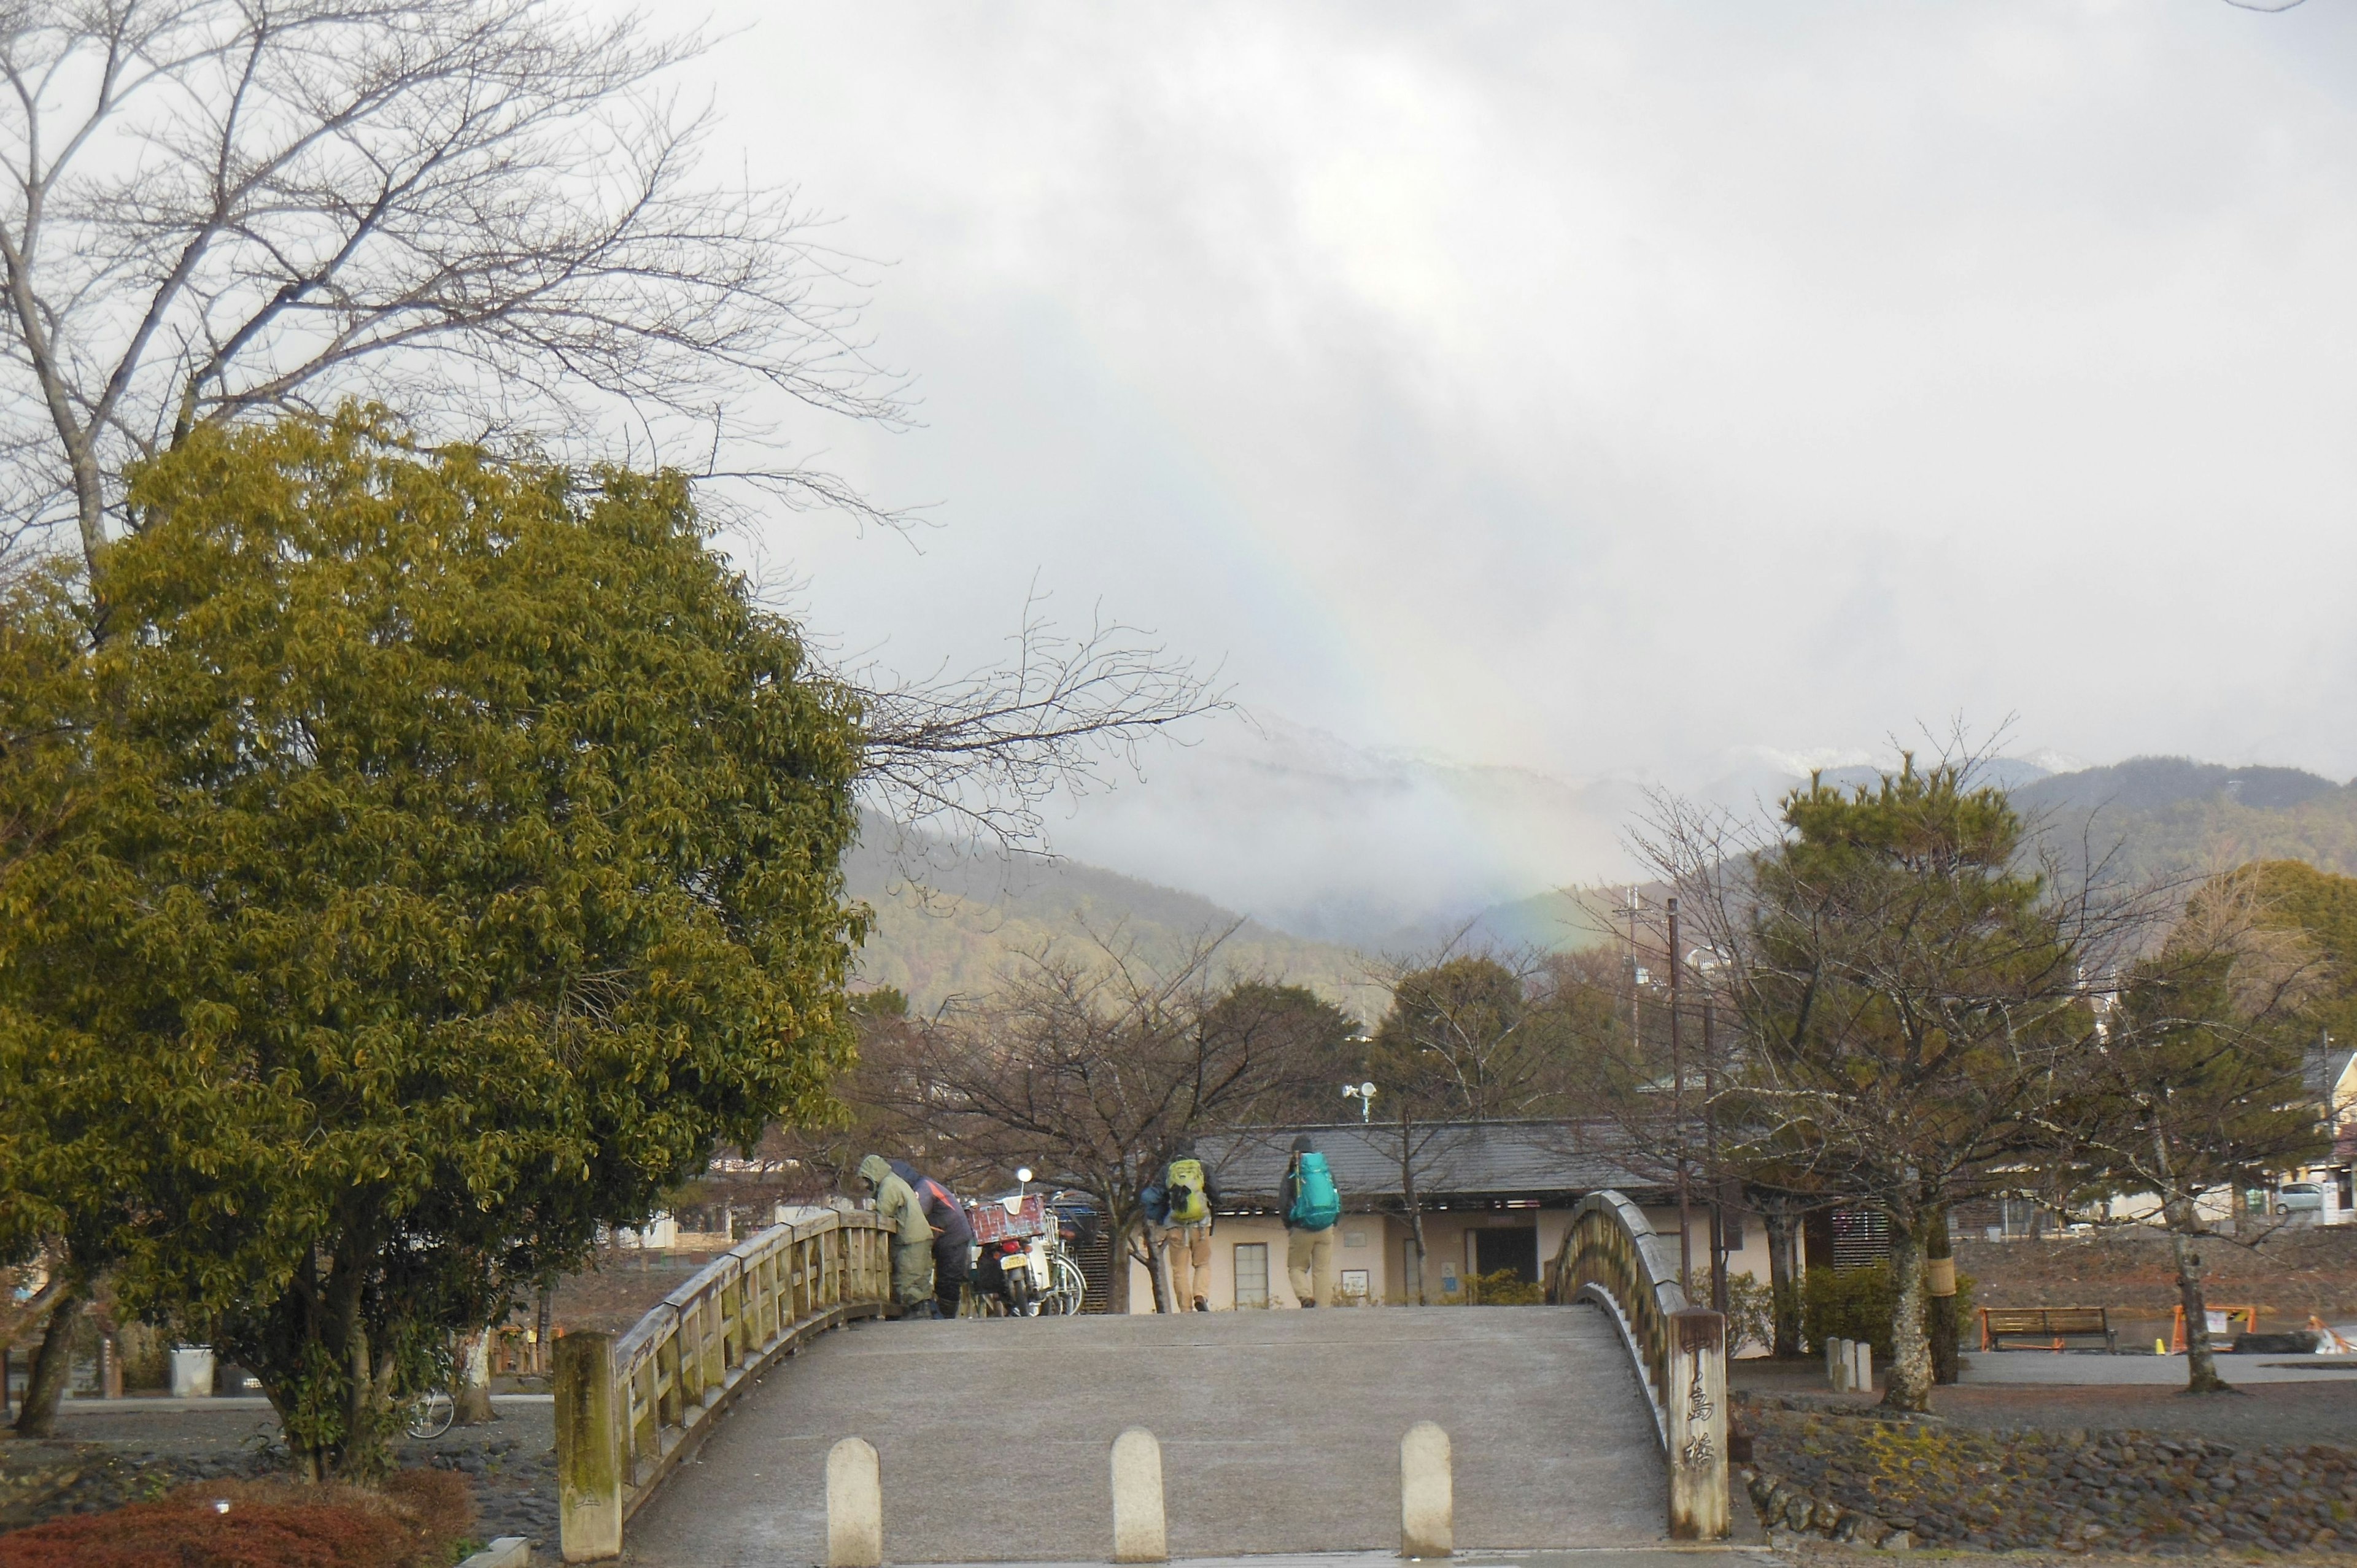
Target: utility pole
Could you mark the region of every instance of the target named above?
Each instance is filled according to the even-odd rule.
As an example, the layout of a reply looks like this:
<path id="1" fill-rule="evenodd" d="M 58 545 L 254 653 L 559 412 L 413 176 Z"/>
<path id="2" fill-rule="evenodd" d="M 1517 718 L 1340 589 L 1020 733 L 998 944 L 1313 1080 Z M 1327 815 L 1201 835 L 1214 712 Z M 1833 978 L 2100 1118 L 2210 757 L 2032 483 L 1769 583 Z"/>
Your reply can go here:
<path id="1" fill-rule="evenodd" d="M 1641 1060 L 1641 1031 L 1639 1014 L 1640 979 L 1641 971 L 1638 922 L 1641 911 L 1637 887 L 1632 885 L 1628 888 L 1626 900 L 1622 911 L 1629 920 L 1629 950 L 1627 968 L 1629 989 L 1631 1050 Z"/>
<path id="2" fill-rule="evenodd" d="M 1712 1308 L 1724 1316 L 1728 1311 L 1725 1209 L 1726 1184 L 1720 1170 L 1716 1133 L 1717 1060 L 1715 1036 L 1715 998 L 1706 993 L 1702 1015 L 1705 1086 L 1706 1158 L 1710 1185 L 1710 1228 Z"/>
<path id="3" fill-rule="evenodd" d="M 1681 961 L 1677 897 L 1671 896 L 1666 902 L 1668 950 L 1669 1027 L 1674 1085 L 1673 1096 L 1676 1168 L 1676 1186 L 1680 1221 L 1681 1287 L 1691 1288 L 1691 1219 L 1683 1101 L 1684 1075 L 1679 1004 Z"/>

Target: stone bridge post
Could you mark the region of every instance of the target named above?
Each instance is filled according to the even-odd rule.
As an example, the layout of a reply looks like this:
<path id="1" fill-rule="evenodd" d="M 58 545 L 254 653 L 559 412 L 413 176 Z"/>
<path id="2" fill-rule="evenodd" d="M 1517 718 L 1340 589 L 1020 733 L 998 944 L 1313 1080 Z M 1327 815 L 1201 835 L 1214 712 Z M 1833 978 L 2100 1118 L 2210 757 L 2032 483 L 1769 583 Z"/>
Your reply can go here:
<path id="1" fill-rule="evenodd" d="M 1674 1539 L 1705 1541 L 1725 1538 L 1730 1531 L 1725 1340 L 1727 1320 L 1717 1312 L 1690 1308 L 1671 1315 L 1673 1349 L 1667 1413 L 1669 1419 L 1665 1457 L 1669 1473 L 1669 1532 Z"/>

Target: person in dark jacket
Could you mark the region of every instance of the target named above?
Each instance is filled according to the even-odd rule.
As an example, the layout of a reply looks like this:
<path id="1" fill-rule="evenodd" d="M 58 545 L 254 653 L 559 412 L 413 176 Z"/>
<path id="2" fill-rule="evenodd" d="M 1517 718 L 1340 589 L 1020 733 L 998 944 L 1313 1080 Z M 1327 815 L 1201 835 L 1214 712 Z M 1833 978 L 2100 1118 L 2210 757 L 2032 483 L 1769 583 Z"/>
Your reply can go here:
<path id="1" fill-rule="evenodd" d="M 1315 1230 L 1296 1223 L 1295 1213 L 1300 1185 L 1298 1175 L 1301 1155 L 1317 1153 L 1310 1136 L 1304 1133 L 1294 1138 L 1285 1174 L 1280 1184 L 1280 1208 L 1287 1231 L 1287 1274 L 1297 1299 L 1302 1307 L 1313 1308 L 1333 1300 L 1332 1225 Z"/>
<path id="2" fill-rule="evenodd" d="M 914 1192 L 933 1235 L 934 1286 L 938 1311 L 942 1317 L 957 1316 L 962 1294 L 971 1273 L 974 1234 L 963 1204 L 944 1184 L 920 1173 L 909 1161 L 893 1159 L 888 1164 Z"/>
<path id="3" fill-rule="evenodd" d="M 1200 1158 L 1192 1139 L 1180 1139 L 1173 1144 L 1158 1165 L 1156 1181 L 1140 1192 L 1146 1218 L 1168 1265 L 1172 1311 L 1210 1311 L 1211 1239 L 1214 1212 L 1222 1199 L 1215 1172 Z"/>

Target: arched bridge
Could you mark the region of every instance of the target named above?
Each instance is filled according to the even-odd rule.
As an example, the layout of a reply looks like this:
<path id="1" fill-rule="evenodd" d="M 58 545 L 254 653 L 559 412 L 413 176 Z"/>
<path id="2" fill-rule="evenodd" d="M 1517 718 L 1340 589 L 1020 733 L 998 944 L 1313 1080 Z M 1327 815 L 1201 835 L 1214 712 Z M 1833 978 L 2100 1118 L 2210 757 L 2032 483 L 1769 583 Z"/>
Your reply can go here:
<path id="1" fill-rule="evenodd" d="M 828 1454 L 843 1438 L 865 1438 L 878 1456 L 884 1559 L 892 1563 L 1105 1562 L 1114 1545 L 1108 1454 L 1120 1433 L 1143 1427 L 1158 1440 L 1168 1554 L 1179 1558 L 1402 1548 L 1402 1434 L 1422 1421 L 1447 1431 L 1455 1546 L 1459 1552 L 1661 1545 L 1674 1537 L 1706 1541 L 1727 1534 L 1724 1362 L 1715 1315 L 1689 1311 L 1674 1282 L 1674 1255 L 1616 1193 L 1585 1199 L 1548 1277 L 1553 1308 L 1396 1307 L 1130 1316 L 884 1322 L 885 1240 L 866 1215 L 834 1215 L 763 1233 L 711 1266 L 626 1336 L 570 1335 L 559 1343 L 558 1425 L 565 1557 L 684 1568 L 829 1563 Z"/>

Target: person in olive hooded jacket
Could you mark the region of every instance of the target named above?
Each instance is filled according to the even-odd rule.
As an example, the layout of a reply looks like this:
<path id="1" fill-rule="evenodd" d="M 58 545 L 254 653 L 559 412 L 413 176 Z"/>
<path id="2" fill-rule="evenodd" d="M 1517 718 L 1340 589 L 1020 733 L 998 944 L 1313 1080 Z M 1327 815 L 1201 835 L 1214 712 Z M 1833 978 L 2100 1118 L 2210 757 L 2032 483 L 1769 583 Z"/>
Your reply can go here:
<path id="1" fill-rule="evenodd" d="M 892 1245 L 893 1293 L 907 1316 L 930 1316 L 933 1309 L 933 1236 L 915 1193 L 881 1155 L 870 1154 L 862 1160 L 858 1174 L 868 1182 L 876 1197 L 877 1215 L 895 1230 Z"/>

